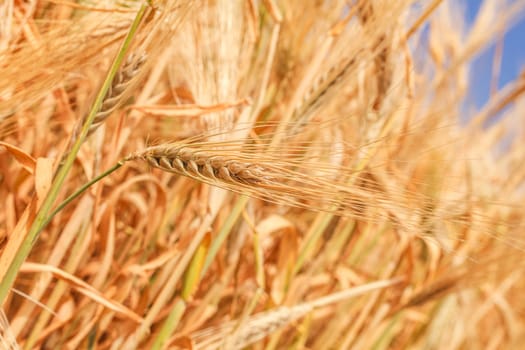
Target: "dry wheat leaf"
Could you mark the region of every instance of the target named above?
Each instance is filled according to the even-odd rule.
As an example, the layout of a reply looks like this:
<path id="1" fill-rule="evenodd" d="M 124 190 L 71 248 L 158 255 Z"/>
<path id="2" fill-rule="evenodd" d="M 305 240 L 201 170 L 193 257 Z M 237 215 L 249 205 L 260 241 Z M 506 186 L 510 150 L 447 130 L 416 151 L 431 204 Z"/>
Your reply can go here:
<path id="1" fill-rule="evenodd" d="M 66 272 L 56 267 L 48 265 L 35 263 L 25 262 L 19 271 L 24 272 L 46 272 L 51 273 L 56 277 L 61 279 L 69 283 L 71 287 L 75 288 L 79 292 L 87 297 L 111 310 L 124 315 L 138 323 L 142 322 L 143 320 L 140 316 L 125 306 L 112 300 L 108 299 L 93 287 L 82 280 L 69 273 Z"/>
<path id="2" fill-rule="evenodd" d="M 163 253 L 157 257 L 149 261 L 142 264 L 133 264 L 124 268 L 122 271 L 125 274 L 130 274 L 139 275 L 144 277 L 148 275 L 148 271 L 152 271 L 157 269 L 165 265 L 169 261 L 180 256 L 179 248 L 175 247 Z"/>
<path id="3" fill-rule="evenodd" d="M 51 185 L 53 174 L 53 162 L 49 158 L 45 158 L 39 157 L 36 162 L 35 175 L 35 187 L 37 195 L 38 201 L 38 207 L 40 207 L 48 192 Z"/>
<path id="4" fill-rule="evenodd" d="M 36 160 L 30 155 L 21 149 L 15 146 L 2 141 L 0 141 L 0 145 L 5 147 L 10 154 L 30 173 L 33 174 L 36 166 Z"/>
<path id="5" fill-rule="evenodd" d="M 9 267 L 16 256 L 28 231 L 27 223 L 34 215 L 36 208 L 36 201 L 34 197 L 33 198 L 28 206 L 25 209 L 14 229 L 11 233 L 8 232 L 8 238 L 7 244 L 4 248 L 0 257 L 0 280 L 3 280 L 7 272 Z"/>
<path id="6" fill-rule="evenodd" d="M 242 99 L 234 102 L 221 103 L 213 105 L 199 105 L 195 104 L 175 105 L 155 105 L 133 106 L 132 108 L 147 114 L 164 116 L 169 117 L 178 117 L 182 116 L 186 117 L 191 116 L 199 116 L 204 114 L 221 112 L 226 110 L 232 108 L 248 104 L 249 103 L 246 99 Z"/>
<path id="7" fill-rule="evenodd" d="M 193 340 L 190 337 L 186 336 L 178 336 L 170 342 L 170 345 L 176 349 L 180 349 L 191 350 L 195 349 L 195 345 Z"/>
<path id="8" fill-rule="evenodd" d="M 272 233 L 283 230 L 288 229 L 295 229 L 295 226 L 288 220 L 282 216 L 273 214 L 258 223 L 256 227 L 256 231 L 263 237 L 268 236 Z"/>

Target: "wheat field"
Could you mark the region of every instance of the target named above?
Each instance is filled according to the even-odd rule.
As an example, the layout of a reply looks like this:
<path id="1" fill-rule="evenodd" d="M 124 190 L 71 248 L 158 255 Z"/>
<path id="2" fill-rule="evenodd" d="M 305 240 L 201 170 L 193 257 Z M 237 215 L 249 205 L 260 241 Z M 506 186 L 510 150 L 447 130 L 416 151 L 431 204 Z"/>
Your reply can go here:
<path id="1" fill-rule="evenodd" d="M 525 1 L 484 0 L 474 23 L 467 25 L 462 1 L 446 0 L 150 0 L 4 0 L 0 5 L 0 248 L 0 349 L 522 349 L 525 345 L 525 127 L 525 73 L 492 94 L 483 107 L 472 107 L 472 62 L 491 45 L 499 46 L 503 34 L 525 14 Z M 501 52 L 497 51 L 490 74 L 497 82 Z"/>

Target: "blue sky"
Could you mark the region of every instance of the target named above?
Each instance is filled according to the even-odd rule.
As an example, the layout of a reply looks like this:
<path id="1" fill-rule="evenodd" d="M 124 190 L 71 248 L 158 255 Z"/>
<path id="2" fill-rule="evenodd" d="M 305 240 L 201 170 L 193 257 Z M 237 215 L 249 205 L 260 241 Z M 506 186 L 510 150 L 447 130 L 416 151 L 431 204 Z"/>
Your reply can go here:
<path id="1" fill-rule="evenodd" d="M 500 88 L 517 77 L 522 69 L 525 70 L 525 14 L 520 19 L 504 37 L 502 62 L 499 82 L 498 83 Z M 471 73 L 471 81 L 474 88 L 471 92 L 470 98 L 472 103 L 479 108 L 487 101 L 490 92 L 491 76 L 495 47 L 492 46 L 480 55 L 474 62 Z M 472 22 L 482 2 L 481 0 L 463 0 L 466 4 L 466 15 L 469 22 Z"/>

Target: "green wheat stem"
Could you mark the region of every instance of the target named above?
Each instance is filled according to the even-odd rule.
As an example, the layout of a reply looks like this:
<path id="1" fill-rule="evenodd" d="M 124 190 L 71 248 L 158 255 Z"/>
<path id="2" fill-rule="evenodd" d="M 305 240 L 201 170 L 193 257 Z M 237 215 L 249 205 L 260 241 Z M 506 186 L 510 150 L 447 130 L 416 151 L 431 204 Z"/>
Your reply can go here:
<path id="1" fill-rule="evenodd" d="M 226 239 L 234 225 L 237 221 L 241 215 L 242 211 L 245 207 L 249 199 L 249 196 L 241 196 L 227 218 L 223 226 L 212 243 L 209 249 L 208 254 L 206 258 L 200 274 L 201 277 L 204 276 L 208 269 L 211 265 L 220 248 Z"/>
<path id="2" fill-rule="evenodd" d="M 124 165 L 124 161 L 120 161 L 110 168 L 83 185 L 72 194 L 68 197 L 59 205 L 56 208 L 47 218 L 42 227 L 46 227 L 48 223 L 52 220 L 55 215 L 59 213 L 62 209 L 79 196 L 86 190 L 94 184 L 112 173 Z"/>
<path id="3" fill-rule="evenodd" d="M 152 350 L 157 350 L 164 349 L 170 338 L 172 334 L 177 327 L 183 315 L 187 308 L 187 302 L 183 299 L 178 299 L 169 314 L 162 327 L 160 331 L 156 337 L 151 347 Z"/>
<path id="4" fill-rule="evenodd" d="M 60 167 L 56 175 L 48 193 L 36 215 L 27 235 L 24 239 L 15 257 L 8 268 L 7 271 L 0 284 L 0 305 L 2 305 L 7 295 L 13 284 L 17 274 L 21 266 L 29 254 L 33 245 L 39 234 L 49 221 L 48 217 L 52 207 L 69 172 L 72 167 L 78 153 L 82 144 L 86 138 L 93 120 L 100 109 L 106 95 L 131 43 L 134 36 L 145 14 L 147 9 L 150 5 L 144 2 L 138 11 L 132 24 L 110 68 L 108 73 L 82 128 L 81 132 L 64 162 Z"/>

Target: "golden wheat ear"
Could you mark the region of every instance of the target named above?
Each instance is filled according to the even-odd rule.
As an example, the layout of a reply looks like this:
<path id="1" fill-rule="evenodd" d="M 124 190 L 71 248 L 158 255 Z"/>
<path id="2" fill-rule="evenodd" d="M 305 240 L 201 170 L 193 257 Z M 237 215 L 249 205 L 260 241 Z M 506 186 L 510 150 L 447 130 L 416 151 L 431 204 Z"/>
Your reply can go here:
<path id="1" fill-rule="evenodd" d="M 339 168 L 326 163 L 291 157 L 285 160 L 281 154 L 272 154 L 257 146 L 244 152 L 232 149 L 237 145 L 229 142 L 191 143 L 178 142 L 180 143 L 167 143 L 149 147 L 129 155 L 122 161 L 144 161 L 154 168 L 184 176 L 207 184 L 269 202 L 281 204 L 293 207 L 334 213 L 338 215 L 374 219 L 366 213 L 365 202 L 388 209 L 392 201 L 378 189 L 368 189 L 361 186 L 351 186 L 340 176 L 340 172 L 352 172 L 352 168 Z M 310 172 L 315 166 L 324 176 Z M 363 180 L 364 184 L 372 184 L 367 180 Z M 291 146 L 290 151 L 298 151 Z"/>
<path id="2" fill-rule="evenodd" d="M 145 160 L 152 166 L 170 172 L 196 179 L 207 183 L 216 184 L 226 184 L 237 185 L 241 188 L 246 185 L 269 184 L 271 179 L 271 173 L 265 168 L 255 163 L 239 161 L 234 158 L 230 159 L 226 157 L 185 146 L 181 146 L 160 145 L 162 146 L 148 148 L 145 152 L 137 155 L 137 157 Z"/>

